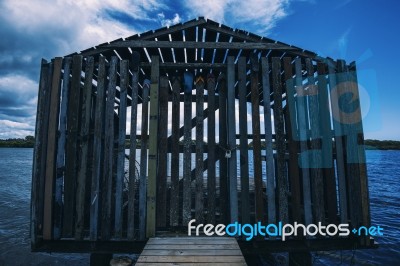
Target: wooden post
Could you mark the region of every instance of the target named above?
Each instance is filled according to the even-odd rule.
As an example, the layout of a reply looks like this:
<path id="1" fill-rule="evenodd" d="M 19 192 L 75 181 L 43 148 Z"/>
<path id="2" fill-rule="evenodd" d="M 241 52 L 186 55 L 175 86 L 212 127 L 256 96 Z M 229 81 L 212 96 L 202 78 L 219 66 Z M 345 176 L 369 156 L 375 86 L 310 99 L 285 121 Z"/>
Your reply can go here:
<path id="1" fill-rule="evenodd" d="M 288 222 L 288 186 L 286 166 L 285 157 L 285 143 L 284 126 L 284 122 L 282 106 L 282 92 L 281 69 L 281 63 L 280 58 L 276 57 L 272 57 L 272 76 L 274 92 L 274 114 L 275 130 L 276 138 L 275 138 L 277 154 L 277 181 L 276 179 L 279 204 L 279 220 L 283 222 L 283 223 Z"/>
<path id="2" fill-rule="evenodd" d="M 301 169 L 303 182 L 303 197 L 304 207 L 305 225 L 312 223 L 311 193 L 310 183 L 309 166 L 309 160 L 308 155 L 306 152 L 308 149 L 307 145 L 308 135 L 308 125 L 306 119 L 306 110 L 305 97 L 297 94 L 296 100 L 297 112 L 297 116 L 299 132 L 300 147 L 299 164 Z M 297 90 L 302 88 L 302 67 L 300 58 L 296 58 L 295 63 L 295 71 L 296 75 L 295 80 L 295 89 Z"/>
<path id="3" fill-rule="evenodd" d="M 254 174 L 255 196 L 255 216 L 256 222 L 260 221 L 261 222 L 265 222 L 264 215 L 265 211 L 264 208 L 262 172 L 261 151 L 260 123 L 259 104 L 259 92 L 258 88 L 259 84 L 259 78 L 258 74 L 259 70 L 259 66 L 258 57 L 253 53 L 250 58 L 251 66 L 251 72 L 250 76 L 251 80 L 251 95 L 252 117 L 253 148 L 253 160 Z"/>
<path id="4" fill-rule="evenodd" d="M 215 112 L 216 108 L 215 97 L 215 78 L 213 74 L 208 74 L 207 79 L 208 108 L 208 122 L 207 126 L 208 134 L 208 150 L 207 179 L 208 177 L 207 184 L 208 197 L 207 199 L 208 207 L 207 205 L 208 213 L 208 222 L 214 225 L 216 221 L 215 217 L 216 207 L 215 200 L 216 202 L 216 170 L 215 166 L 216 162 L 216 153 L 215 140 Z"/>
<path id="5" fill-rule="evenodd" d="M 101 56 L 99 59 L 99 63 L 97 75 L 97 90 L 95 100 L 94 134 L 93 149 L 93 168 L 92 172 L 91 193 L 90 218 L 90 240 L 94 241 L 98 239 L 99 219 L 99 215 L 100 189 L 101 167 L 103 159 L 102 154 L 103 149 L 104 145 L 103 146 L 104 127 L 103 129 L 104 121 L 105 95 L 105 81 L 106 77 L 105 62 L 105 57 Z"/>
<path id="6" fill-rule="evenodd" d="M 269 69 L 268 60 L 265 56 L 261 58 L 262 76 L 263 96 L 264 118 L 265 135 L 266 155 L 267 192 L 268 219 L 268 223 L 276 223 L 276 218 L 275 185 L 275 177 L 274 162 L 272 142 L 272 125 L 271 120 L 272 116 L 271 109 L 271 99 L 270 101 L 271 88 L 269 78 Z"/>
<path id="7" fill-rule="evenodd" d="M 157 184 L 157 219 L 157 227 L 167 227 L 167 157 L 167 148 L 168 126 L 168 101 L 169 81 L 167 76 L 161 76 L 160 79 L 159 104 L 158 134 L 158 161 Z"/>
<path id="8" fill-rule="evenodd" d="M 340 221 L 342 223 L 348 223 L 347 190 L 345 171 L 344 157 L 343 140 L 342 126 L 340 122 L 340 115 L 338 103 L 333 103 L 332 98 L 338 97 L 336 74 L 335 73 L 336 63 L 332 60 L 328 60 L 329 84 L 330 95 L 332 112 L 333 120 L 332 118 L 334 132 L 335 146 L 336 160 L 338 181 L 339 199 Z"/>
<path id="9" fill-rule="evenodd" d="M 151 71 L 150 104 L 150 119 L 149 132 L 151 133 L 149 137 L 149 152 L 148 175 L 147 200 L 147 208 L 146 231 L 146 237 L 155 237 L 156 215 L 156 191 L 157 165 L 158 159 L 157 155 L 158 151 L 158 119 L 159 107 L 158 109 L 159 101 L 159 56 L 152 56 L 151 60 L 152 64 Z"/>
<path id="10" fill-rule="evenodd" d="M 46 102 L 47 94 L 49 94 L 50 89 L 49 82 L 49 67 L 50 65 L 44 58 L 41 63 L 40 80 L 38 91 L 38 101 L 35 134 L 35 138 L 32 173 L 32 183 L 31 216 L 31 245 L 33 249 L 39 243 L 39 235 L 42 234 L 43 224 L 43 210 L 44 188 L 44 169 L 42 159 L 46 155 L 46 151 L 44 143 L 47 139 L 47 129 L 46 131 L 47 124 L 44 124 L 45 110 L 48 105 Z"/>
<path id="11" fill-rule="evenodd" d="M 75 203 L 77 164 L 77 151 L 79 110 L 80 102 L 80 88 L 82 65 L 82 56 L 76 54 L 73 58 L 72 74 L 71 87 L 69 95 L 69 99 L 74 99 L 68 102 L 67 131 L 66 156 L 66 164 L 64 186 L 64 192 L 63 237 L 71 237 L 73 233 L 74 220 L 75 216 Z"/>
<path id="12" fill-rule="evenodd" d="M 83 231 L 85 214 L 86 184 L 86 180 L 88 171 L 88 158 L 89 136 L 90 120 L 92 105 L 92 81 L 93 77 L 94 61 L 93 57 L 88 57 L 86 61 L 85 76 L 83 96 L 81 108 L 81 124 L 80 137 L 81 141 L 80 150 L 80 161 L 78 169 L 77 183 L 76 202 L 76 208 L 75 208 L 77 216 L 75 222 L 75 240 L 83 240 Z"/>
<path id="13" fill-rule="evenodd" d="M 63 202 L 62 198 L 64 177 L 65 167 L 65 144 L 66 140 L 67 120 L 67 111 L 69 90 L 70 78 L 71 57 L 65 57 L 64 60 L 64 64 L 63 85 L 61 95 L 60 118 L 59 133 L 57 150 L 56 169 L 55 193 L 54 216 L 54 222 L 53 239 L 59 239 L 61 236 L 62 215 L 63 209 Z"/>
<path id="14" fill-rule="evenodd" d="M 320 115 L 321 119 L 322 145 L 323 176 L 325 181 L 325 192 L 324 190 L 326 208 L 327 208 L 328 219 L 327 223 L 337 223 L 337 200 L 336 193 L 332 193 L 332 191 L 336 191 L 336 185 L 334 164 L 333 160 L 332 137 L 331 118 L 330 113 L 327 83 L 326 70 L 326 64 L 320 62 L 317 64 L 318 78 L 318 96 Z"/>
<path id="15" fill-rule="evenodd" d="M 196 179 L 195 218 L 197 223 L 204 223 L 204 207 L 203 184 L 203 174 L 204 170 L 203 157 L 204 154 L 203 149 L 204 125 L 203 119 L 204 103 L 204 78 L 200 75 L 196 77 L 196 158 L 196 173 L 195 171 Z"/>
<path id="16" fill-rule="evenodd" d="M 182 224 L 184 225 L 188 224 L 191 218 L 191 125 L 192 111 L 191 106 L 192 84 L 187 84 L 187 80 L 184 80 L 185 84 L 184 93 L 184 145 L 183 149 L 184 155 L 183 160 L 183 201 L 182 208 L 183 206 L 182 215 Z M 185 75 L 193 75 L 190 72 L 186 72 Z M 187 86 L 189 85 L 189 89 Z"/>
<path id="17" fill-rule="evenodd" d="M 58 120 L 60 96 L 60 83 L 62 63 L 62 58 L 58 57 L 54 59 L 53 67 L 53 71 L 51 87 L 49 107 L 50 108 L 48 124 L 47 145 L 47 151 L 45 179 L 44 208 L 43 231 L 43 239 L 47 240 L 52 239 L 53 227 L 53 199 L 55 172 L 56 160 L 56 149 L 58 125 Z"/>
<path id="18" fill-rule="evenodd" d="M 109 240 L 111 236 L 111 212 L 112 196 L 113 174 L 114 152 L 114 106 L 116 86 L 117 72 L 118 58 L 115 56 L 111 57 L 108 78 L 109 76 L 109 80 L 107 88 L 107 93 L 105 117 L 105 125 L 104 148 L 104 166 L 103 170 L 102 193 L 102 221 L 101 225 L 102 229 L 102 240 Z"/>
<path id="19" fill-rule="evenodd" d="M 142 114 L 141 137 L 141 155 L 140 170 L 139 193 L 139 236 L 140 240 L 145 239 L 146 235 L 146 205 L 147 183 L 147 166 L 148 142 L 148 130 L 149 110 L 148 106 L 150 87 L 150 80 L 145 79 L 143 84 L 142 105 Z"/>
<path id="20" fill-rule="evenodd" d="M 236 138 L 235 109 L 235 72 L 234 57 L 230 56 L 227 59 L 227 89 L 228 93 L 227 98 L 227 111 L 228 133 L 228 149 L 230 150 L 231 156 L 228 160 L 229 187 L 230 209 L 230 222 L 238 222 L 238 208 L 237 185 L 237 163 L 236 142 Z"/>
<path id="21" fill-rule="evenodd" d="M 225 156 L 225 151 L 227 144 L 227 106 L 226 81 L 225 76 L 222 72 L 218 77 L 219 105 L 219 141 L 220 153 L 219 151 L 220 159 L 219 175 L 220 177 L 220 214 L 221 214 L 220 221 L 222 223 L 227 223 L 229 219 L 228 197 L 228 186 L 227 173 L 228 169 L 227 164 L 227 159 Z"/>
<path id="22" fill-rule="evenodd" d="M 128 212 L 127 233 L 127 237 L 130 241 L 134 239 L 135 227 L 134 219 L 135 213 L 135 194 L 136 172 L 136 143 L 137 139 L 136 135 L 137 131 L 137 115 L 138 93 L 138 82 L 139 70 L 140 56 L 139 52 L 135 51 L 132 54 L 131 68 L 132 72 L 132 77 L 131 114 L 130 141 L 129 171 L 129 179 Z"/>
<path id="23" fill-rule="evenodd" d="M 171 178 L 170 211 L 170 226 L 178 226 L 179 216 L 179 164 L 175 162 L 179 162 L 179 137 L 180 115 L 180 103 L 179 98 L 181 86 L 181 82 L 180 77 L 174 77 L 173 80 L 172 87 L 173 91 L 172 96 L 172 128 L 171 151 Z"/>
<path id="24" fill-rule="evenodd" d="M 311 137 L 310 151 L 311 167 L 311 182 L 314 216 L 315 222 L 320 222 L 325 223 L 325 218 L 324 197 L 323 188 L 324 186 L 322 172 L 321 168 L 322 164 L 322 153 L 317 141 L 321 139 L 320 118 L 320 113 L 318 101 L 318 97 L 319 89 L 315 83 L 314 72 L 314 67 L 310 58 L 305 59 L 306 64 L 308 84 L 307 96 L 309 104 L 310 127 Z"/>
<path id="25" fill-rule="evenodd" d="M 249 187 L 249 170 L 248 145 L 248 141 L 247 134 L 248 136 L 247 106 L 247 102 L 246 98 L 247 94 L 246 79 L 247 72 L 246 65 L 246 58 L 241 56 L 238 60 L 238 83 L 239 105 L 239 121 L 240 143 L 240 166 L 241 188 L 241 223 L 245 224 L 250 222 L 250 210 Z"/>
<path id="26" fill-rule="evenodd" d="M 120 99 L 118 115 L 119 119 L 118 138 L 117 168 L 116 180 L 115 195 L 115 212 L 114 229 L 114 233 L 116 238 L 122 238 L 123 208 L 123 185 L 125 174 L 125 150 L 126 128 L 127 97 L 127 90 L 129 82 L 128 69 L 129 65 L 129 61 L 123 59 L 120 63 Z"/>

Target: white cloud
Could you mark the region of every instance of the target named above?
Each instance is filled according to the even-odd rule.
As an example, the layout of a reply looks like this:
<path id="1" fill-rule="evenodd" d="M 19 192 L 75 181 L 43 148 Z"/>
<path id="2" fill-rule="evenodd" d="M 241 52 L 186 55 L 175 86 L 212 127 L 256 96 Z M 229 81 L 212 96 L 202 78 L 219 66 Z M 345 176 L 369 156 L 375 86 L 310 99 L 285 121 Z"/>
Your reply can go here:
<path id="1" fill-rule="evenodd" d="M 185 5 L 189 11 L 188 11 L 191 16 L 204 16 L 210 19 L 232 26 L 249 29 L 247 30 L 262 34 L 267 32 L 272 28 L 273 28 L 278 20 L 283 18 L 287 15 L 286 10 L 290 0 L 249 0 L 245 1 L 235 0 L 224 0 L 216 2 L 212 0 L 205 0 L 203 1 L 189 1 L 185 2 Z"/>
<path id="2" fill-rule="evenodd" d="M 181 18 L 178 13 L 175 13 L 174 17 L 171 19 L 166 19 L 164 13 L 162 12 L 157 15 L 160 22 L 162 26 L 169 26 L 177 24 L 181 22 L 182 21 Z"/>

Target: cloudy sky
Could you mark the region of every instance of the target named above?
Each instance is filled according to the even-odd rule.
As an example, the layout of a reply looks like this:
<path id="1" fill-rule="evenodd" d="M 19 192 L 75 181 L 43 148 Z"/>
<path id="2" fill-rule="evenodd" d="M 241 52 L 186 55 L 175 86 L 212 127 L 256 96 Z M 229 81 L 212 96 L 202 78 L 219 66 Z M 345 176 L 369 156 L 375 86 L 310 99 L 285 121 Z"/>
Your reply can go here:
<path id="1" fill-rule="evenodd" d="M 400 5 L 397 1 L 359 0 L 340 0 L 336 1 L 320 0 L 203 0 L 199 1 L 169 0 L 85 0 L 18 0 L 0 0 L 0 139 L 33 135 L 36 107 L 40 60 L 68 54 L 100 43 L 192 19 L 199 16 L 203 16 L 230 26 L 243 29 L 316 52 L 323 56 L 345 59 L 349 62 L 356 60 L 358 64 L 359 78 L 363 109 L 365 134 L 367 138 L 400 140 L 400 123 L 398 123 L 400 115 L 400 89 L 398 83 L 400 57 L 398 51 L 400 36 L 397 26 L 399 23 Z"/>

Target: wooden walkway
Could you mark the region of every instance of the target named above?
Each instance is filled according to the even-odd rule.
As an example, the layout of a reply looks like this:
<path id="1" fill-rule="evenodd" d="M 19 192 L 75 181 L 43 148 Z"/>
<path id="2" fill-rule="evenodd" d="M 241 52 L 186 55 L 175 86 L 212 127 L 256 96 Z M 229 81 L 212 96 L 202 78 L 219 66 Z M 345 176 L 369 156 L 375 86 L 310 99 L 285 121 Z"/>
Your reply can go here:
<path id="1" fill-rule="evenodd" d="M 235 238 L 223 237 L 159 237 L 149 239 L 136 264 L 137 265 L 152 265 L 156 264 L 169 265 L 207 265 L 211 264 L 216 265 L 247 265 L 237 242 Z"/>

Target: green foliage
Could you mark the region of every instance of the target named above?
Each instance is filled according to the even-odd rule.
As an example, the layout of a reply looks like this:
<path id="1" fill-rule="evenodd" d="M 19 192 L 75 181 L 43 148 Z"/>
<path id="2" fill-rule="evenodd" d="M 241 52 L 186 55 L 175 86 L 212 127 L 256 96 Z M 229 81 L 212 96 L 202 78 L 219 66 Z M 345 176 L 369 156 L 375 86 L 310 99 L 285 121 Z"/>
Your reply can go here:
<path id="1" fill-rule="evenodd" d="M 375 150 L 400 150 L 400 141 L 386 140 L 380 141 L 382 140 L 365 140 L 366 149 Z"/>
<path id="2" fill-rule="evenodd" d="M 34 146 L 35 140 L 34 136 L 28 136 L 24 138 L 25 139 L 19 138 L 6 139 L 4 140 L 0 139 L 0 147 L 6 147 L 25 148 L 33 148 Z"/>

